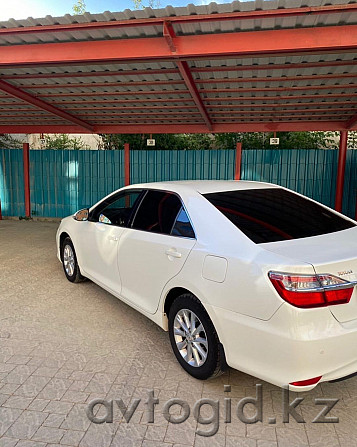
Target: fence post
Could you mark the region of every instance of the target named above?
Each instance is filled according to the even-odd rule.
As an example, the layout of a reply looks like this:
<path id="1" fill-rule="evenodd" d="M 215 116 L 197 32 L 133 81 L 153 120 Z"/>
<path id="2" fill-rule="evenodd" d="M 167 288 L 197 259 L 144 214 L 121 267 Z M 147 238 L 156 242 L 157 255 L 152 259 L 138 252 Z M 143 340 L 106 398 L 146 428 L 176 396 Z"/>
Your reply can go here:
<path id="1" fill-rule="evenodd" d="M 2 220 L 2 216 L 1 203 L 1 198 L 0 200 L 0 220 Z"/>
<path id="2" fill-rule="evenodd" d="M 348 131 L 341 131 L 340 133 L 339 154 L 338 159 L 337 178 L 336 185 L 335 208 L 336 211 L 341 212 L 342 210 L 343 194 L 345 175 L 346 158 L 347 154 L 347 149 Z"/>
<path id="3" fill-rule="evenodd" d="M 241 142 L 237 142 L 236 149 L 235 171 L 234 179 L 236 180 L 240 180 L 241 178 L 241 169 L 242 151 L 242 144 Z"/>
<path id="4" fill-rule="evenodd" d="M 130 184 L 130 147 L 129 143 L 125 143 L 124 146 L 124 176 L 125 186 L 131 185 Z"/>
<path id="5" fill-rule="evenodd" d="M 29 218 L 31 217 L 31 211 L 30 190 L 30 183 L 29 162 L 29 143 L 23 143 L 23 158 L 24 180 L 24 186 L 25 208 L 25 216 Z"/>

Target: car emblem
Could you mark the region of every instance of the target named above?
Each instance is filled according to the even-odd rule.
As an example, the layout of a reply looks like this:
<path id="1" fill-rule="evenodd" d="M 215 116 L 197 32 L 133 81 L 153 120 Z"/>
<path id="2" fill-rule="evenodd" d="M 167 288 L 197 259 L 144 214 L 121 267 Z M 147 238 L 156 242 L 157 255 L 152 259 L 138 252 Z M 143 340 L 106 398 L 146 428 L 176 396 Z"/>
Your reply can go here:
<path id="1" fill-rule="evenodd" d="M 337 272 L 339 276 L 343 276 L 353 274 L 353 271 L 351 270 L 347 270 L 345 271 Z"/>

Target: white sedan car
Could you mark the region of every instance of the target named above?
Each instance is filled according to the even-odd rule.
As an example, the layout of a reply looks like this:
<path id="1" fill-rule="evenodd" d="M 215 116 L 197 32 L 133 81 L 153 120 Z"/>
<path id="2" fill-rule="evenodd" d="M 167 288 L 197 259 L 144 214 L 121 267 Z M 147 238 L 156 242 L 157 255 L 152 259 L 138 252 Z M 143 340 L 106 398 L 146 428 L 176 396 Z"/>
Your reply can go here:
<path id="1" fill-rule="evenodd" d="M 273 184 L 241 181 L 185 181 L 133 185 L 114 192 L 89 209 L 82 210 L 62 220 L 57 233 L 57 251 L 68 280 L 75 282 L 88 278 L 145 315 L 169 332 L 173 352 L 184 369 L 197 379 L 206 379 L 220 373 L 227 365 L 280 386 L 289 385 L 293 391 L 311 390 L 317 383 L 347 376 L 357 371 L 357 293 L 354 287 L 357 283 L 357 231 L 356 222 L 308 198 Z"/>

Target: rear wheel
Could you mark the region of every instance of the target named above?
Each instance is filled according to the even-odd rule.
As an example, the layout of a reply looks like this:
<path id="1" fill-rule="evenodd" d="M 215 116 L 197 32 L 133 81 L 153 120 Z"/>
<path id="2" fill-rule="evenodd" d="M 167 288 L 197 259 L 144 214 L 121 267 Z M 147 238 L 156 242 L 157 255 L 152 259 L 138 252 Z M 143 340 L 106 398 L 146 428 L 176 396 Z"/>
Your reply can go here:
<path id="1" fill-rule="evenodd" d="M 222 373 L 223 361 L 219 344 L 219 340 L 215 329 L 206 311 L 200 302 L 194 295 L 187 293 L 176 298 L 171 307 L 169 313 L 169 333 L 171 345 L 175 355 L 180 364 L 189 374 L 198 379 L 202 380 L 217 376 Z"/>
<path id="2" fill-rule="evenodd" d="M 68 280 L 74 283 L 83 282 L 86 278 L 82 276 L 79 268 L 75 251 L 73 244 L 70 238 L 68 237 L 63 240 L 61 250 L 61 255 L 64 272 Z"/>

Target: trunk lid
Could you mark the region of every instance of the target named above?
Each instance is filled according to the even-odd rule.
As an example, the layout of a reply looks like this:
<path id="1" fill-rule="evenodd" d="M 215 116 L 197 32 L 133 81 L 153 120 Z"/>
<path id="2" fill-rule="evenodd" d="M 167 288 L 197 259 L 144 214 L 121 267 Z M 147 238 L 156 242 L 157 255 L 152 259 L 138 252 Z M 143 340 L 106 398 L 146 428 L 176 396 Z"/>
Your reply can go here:
<path id="1" fill-rule="evenodd" d="M 301 261 L 309 263 L 313 266 L 316 273 L 329 273 L 348 281 L 357 281 L 357 226 L 349 229 L 333 233 L 313 237 L 260 244 L 261 247 L 271 252 Z M 330 311 L 338 321 L 345 322 L 357 319 L 357 285 L 354 289 L 353 294 L 349 303 L 329 306 Z"/>

